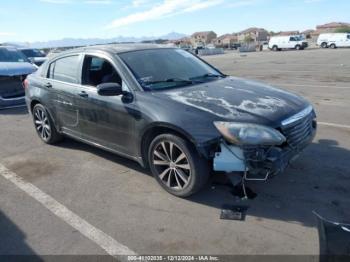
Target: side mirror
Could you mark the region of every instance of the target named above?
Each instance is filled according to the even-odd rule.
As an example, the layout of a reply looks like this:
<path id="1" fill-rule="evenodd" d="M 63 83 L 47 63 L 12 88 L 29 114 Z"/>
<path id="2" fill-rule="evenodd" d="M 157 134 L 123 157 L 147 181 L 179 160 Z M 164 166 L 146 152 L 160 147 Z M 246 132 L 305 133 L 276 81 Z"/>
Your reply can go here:
<path id="1" fill-rule="evenodd" d="M 123 91 L 121 85 L 117 83 L 104 83 L 97 86 L 97 93 L 102 96 L 119 96 L 123 94 Z"/>

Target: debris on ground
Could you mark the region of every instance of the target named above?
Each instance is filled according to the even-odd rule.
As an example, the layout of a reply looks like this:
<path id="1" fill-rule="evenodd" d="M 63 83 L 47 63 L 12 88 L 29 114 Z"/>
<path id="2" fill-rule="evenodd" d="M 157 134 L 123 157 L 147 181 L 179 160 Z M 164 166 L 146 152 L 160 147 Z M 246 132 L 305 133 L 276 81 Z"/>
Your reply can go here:
<path id="1" fill-rule="evenodd" d="M 249 207 L 247 206 L 240 206 L 224 205 L 221 211 L 220 219 L 227 220 L 232 220 L 245 221 L 246 214 Z"/>

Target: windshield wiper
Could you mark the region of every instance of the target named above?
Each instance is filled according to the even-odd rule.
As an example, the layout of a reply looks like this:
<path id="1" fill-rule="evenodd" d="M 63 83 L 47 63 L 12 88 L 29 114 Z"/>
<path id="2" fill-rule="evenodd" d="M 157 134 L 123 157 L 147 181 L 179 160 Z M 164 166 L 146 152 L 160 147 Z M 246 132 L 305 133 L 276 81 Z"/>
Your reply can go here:
<path id="1" fill-rule="evenodd" d="M 206 74 L 195 77 L 192 77 L 191 80 L 194 79 L 210 78 L 223 78 L 226 76 L 224 75 L 218 74 L 206 73 Z"/>
<path id="2" fill-rule="evenodd" d="M 154 81 L 145 81 L 144 83 L 148 85 L 150 84 L 150 85 L 154 84 L 163 83 L 178 83 L 193 84 L 193 81 L 188 79 L 174 78 L 169 78 L 169 79 Z"/>

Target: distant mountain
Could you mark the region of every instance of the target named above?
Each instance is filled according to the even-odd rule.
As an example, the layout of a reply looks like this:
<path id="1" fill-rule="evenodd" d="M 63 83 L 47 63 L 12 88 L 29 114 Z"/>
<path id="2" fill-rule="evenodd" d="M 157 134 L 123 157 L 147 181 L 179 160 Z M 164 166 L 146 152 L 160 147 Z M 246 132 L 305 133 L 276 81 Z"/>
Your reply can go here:
<path id="1" fill-rule="evenodd" d="M 185 34 L 174 32 L 172 32 L 166 35 L 164 35 L 160 37 L 161 39 L 174 40 L 180 39 L 184 37 L 187 37 L 187 35 Z"/>
<path id="2" fill-rule="evenodd" d="M 29 46 L 35 48 L 50 48 L 63 47 L 78 46 L 82 46 L 100 44 L 117 43 L 134 42 L 138 42 L 154 40 L 158 39 L 173 40 L 179 39 L 184 37 L 187 35 L 175 32 L 170 33 L 165 35 L 154 37 L 128 37 L 120 36 L 113 38 L 106 39 L 94 38 L 83 39 L 77 38 L 66 38 L 58 40 L 45 41 L 41 42 L 24 43 L 18 42 L 12 44 L 22 46 Z"/>

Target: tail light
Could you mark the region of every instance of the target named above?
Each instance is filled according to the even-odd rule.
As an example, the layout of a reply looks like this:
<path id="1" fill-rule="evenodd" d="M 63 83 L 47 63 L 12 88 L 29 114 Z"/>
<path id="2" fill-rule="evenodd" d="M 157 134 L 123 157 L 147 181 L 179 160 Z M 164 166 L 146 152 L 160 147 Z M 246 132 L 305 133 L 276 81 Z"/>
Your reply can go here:
<path id="1" fill-rule="evenodd" d="M 23 88 L 26 89 L 29 87 L 29 81 L 26 77 L 23 82 Z"/>

